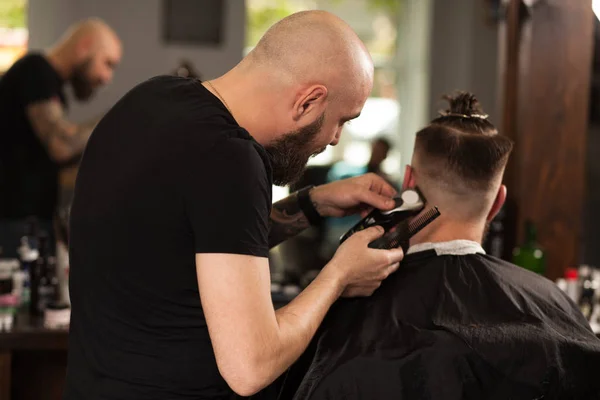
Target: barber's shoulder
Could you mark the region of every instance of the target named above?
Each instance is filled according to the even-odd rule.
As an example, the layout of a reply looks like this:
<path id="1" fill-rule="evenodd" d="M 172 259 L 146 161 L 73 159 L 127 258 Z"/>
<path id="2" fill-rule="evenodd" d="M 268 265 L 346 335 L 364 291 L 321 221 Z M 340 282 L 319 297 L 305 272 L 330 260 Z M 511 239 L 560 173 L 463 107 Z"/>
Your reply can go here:
<path id="1" fill-rule="evenodd" d="M 270 166 L 267 155 L 263 148 L 250 138 L 247 132 L 240 128 L 223 132 L 218 144 L 215 149 L 231 163 L 240 167 L 248 169 L 248 172 L 258 172 L 265 173 L 270 170 Z M 244 175 L 244 170 L 239 172 Z"/>
<path id="2" fill-rule="evenodd" d="M 235 185 L 230 190 L 242 193 L 246 193 L 249 198 L 256 196 L 259 198 L 271 199 L 272 183 L 270 164 L 264 160 L 258 150 L 250 140 L 243 139 L 232 134 L 222 136 L 216 145 L 206 154 L 207 160 L 203 163 L 215 174 L 222 177 L 223 181 L 230 185 Z"/>
<path id="3" fill-rule="evenodd" d="M 148 87 L 165 89 L 171 91 L 171 95 L 179 92 L 180 94 L 191 95 L 197 99 L 199 98 L 206 97 L 211 98 L 205 94 L 210 93 L 203 87 L 201 82 L 198 79 L 188 78 L 170 75 L 158 75 L 147 79 L 138 84 L 137 87 Z"/>
<path id="4" fill-rule="evenodd" d="M 48 61 L 42 54 L 34 52 L 26 54 L 14 63 L 14 67 L 28 68 L 42 66 L 49 65 Z"/>
<path id="5" fill-rule="evenodd" d="M 8 79 L 21 81 L 23 85 L 26 82 L 34 82 L 37 84 L 40 80 L 51 79 L 53 75 L 56 76 L 56 73 L 45 57 L 41 54 L 37 53 L 28 53 L 16 61 L 2 76 Z"/>
<path id="6" fill-rule="evenodd" d="M 147 79 L 140 82 L 131 88 L 128 94 L 134 93 L 138 93 L 143 92 L 147 94 L 151 93 L 162 94 L 166 94 L 176 87 L 177 81 L 177 77 L 165 75 L 159 75 Z"/>

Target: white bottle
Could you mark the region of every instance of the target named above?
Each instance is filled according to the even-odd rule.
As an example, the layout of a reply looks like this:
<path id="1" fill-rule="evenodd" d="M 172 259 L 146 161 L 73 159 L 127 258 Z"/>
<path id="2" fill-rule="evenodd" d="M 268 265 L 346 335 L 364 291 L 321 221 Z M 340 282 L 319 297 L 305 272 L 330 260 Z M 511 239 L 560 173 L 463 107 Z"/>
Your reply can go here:
<path id="1" fill-rule="evenodd" d="M 577 269 L 573 268 L 567 268 L 565 275 L 565 279 L 567 283 L 566 286 L 566 293 L 569 298 L 577 305 L 579 301 L 580 291 L 579 284 L 578 273 Z"/>

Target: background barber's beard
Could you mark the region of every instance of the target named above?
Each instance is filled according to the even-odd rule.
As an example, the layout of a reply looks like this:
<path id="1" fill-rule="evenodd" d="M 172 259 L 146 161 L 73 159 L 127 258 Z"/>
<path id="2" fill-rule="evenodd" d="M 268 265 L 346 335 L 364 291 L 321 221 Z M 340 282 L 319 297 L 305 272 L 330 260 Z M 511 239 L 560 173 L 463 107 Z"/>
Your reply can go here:
<path id="1" fill-rule="evenodd" d="M 320 131 L 324 121 L 324 113 L 312 123 L 296 131 L 288 133 L 278 140 L 265 148 L 269 155 L 273 171 L 273 183 L 281 187 L 294 182 L 300 178 L 310 157 L 323 152 L 325 148 L 315 150 L 313 141 Z"/>
<path id="2" fill-rule="evenodd" d="M 89 79 L 88 73 L 91 63 L 91 58 L 78 65 L 74 70 L 70 80 L 71 85 L 74 93 L 77 99 L 84 101 L 90 99 L 94 93 L 96 85 Z"/>

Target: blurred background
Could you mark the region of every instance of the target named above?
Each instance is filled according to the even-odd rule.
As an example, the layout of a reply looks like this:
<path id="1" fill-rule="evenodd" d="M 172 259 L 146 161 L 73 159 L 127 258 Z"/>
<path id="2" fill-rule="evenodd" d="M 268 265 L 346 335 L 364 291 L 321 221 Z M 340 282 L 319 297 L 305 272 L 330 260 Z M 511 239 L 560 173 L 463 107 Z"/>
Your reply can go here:
<path id="1" fill-rule="evenodd" d="M 134 85 L 155 75 L 174 74 L 207 80 L 219 76 L 239 62 L 274 22 L 298 10 L 319 9 L 330 11 L 347 21 L 364 41 L 372 55 L 376 69 L 374 89 L 360 117 L 345 128 L 340 144 L 312 159 L 302 180 L 291 188 L 273 187 L 274 201 L 307 184 L 319 184 L 372 171 L 380 174 L 400 188 L 405 164 L 410 163 L 415 133 L 445 106 L 440 96 L 461 89 L 475 93 L 495 125 L 516 144 L 505 178 L 509 194 L 508 203 L 491 226 L 484 246 L 489 253 L 516 262 L 554 280 L 572 277 L 578 267 L 600 265 L 600 83 L 599 22 L 593 11 L 600 13 L 600 1 L 584 0 L 106 0 L 0 0 L 0 75 L 29 50 L 43 50 L 54 44 L 70 25 L 86 17 L 101 17 L 117 32 L 123 43 L 125 53 L 112 82 L 87 104 L 72 103 L 67 116 L 76 122 L 84 121 L 107 110 Z M 39 395 L 30 382 L 47 383 L 49 393 L 59 392 L 65 359 L 66 332 L 40 330 L 29 336 L 16 332 L 0 334 L 0 399 L 58 398 L 51 394 Z M 349 219 L 325 222 L 270 252 L 274 284 L 293 292 L 304 286 L 334 252 L 340 235 L 356 221 Z M 6 238 L 0 258 L 12 257 L 21 236 L 16 234 L 13 241 Z"/>

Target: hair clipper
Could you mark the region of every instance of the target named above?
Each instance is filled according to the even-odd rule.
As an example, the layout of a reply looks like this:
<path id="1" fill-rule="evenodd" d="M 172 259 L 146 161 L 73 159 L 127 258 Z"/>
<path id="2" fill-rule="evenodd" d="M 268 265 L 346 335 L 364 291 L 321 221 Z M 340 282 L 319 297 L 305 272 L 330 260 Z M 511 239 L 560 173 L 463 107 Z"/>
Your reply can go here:
<path id="1" fill-rule="evenodd" d="M 382 249 L 389 249 L 401 247 L 405 253 L 408 250 L 410 239 L 411 238 L 441 215 L 437 207 L 434 206 L 425 211 L 418 216 L 410 220 L 406 219 L 402 220 L 396 227 L 396 229 L 392 232 L 387 233 L 369 244 L 369 248 Z"/>
<path id="2" fill-rule="evenodd" d="M 425 205 L 425 200 L 417 189 L 407 189 L 398 196 L 394 198 L 396 204 L 394 208 L 388 211 L 378 210 L 374 210 L 343 235 L 340 239 L 340 243 L 342 243 L 355 233 L 373 226 L 382 226 L 387 233 L 393 228 L 397 226 L 400 222 L 418 214 L 422 211 Z"/>

